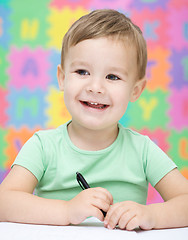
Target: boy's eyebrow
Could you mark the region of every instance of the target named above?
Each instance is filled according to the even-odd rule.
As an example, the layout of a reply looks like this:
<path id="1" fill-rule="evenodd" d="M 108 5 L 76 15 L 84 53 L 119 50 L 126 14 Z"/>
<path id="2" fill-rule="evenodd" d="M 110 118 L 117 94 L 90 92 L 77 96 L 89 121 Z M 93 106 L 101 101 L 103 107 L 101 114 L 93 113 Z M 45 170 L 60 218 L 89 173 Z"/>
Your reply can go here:
<path id="1" fill-rule="evenodd" d="M 88 66 L 87 62 L 79 60 L 77 60 L 72 62 L 71 62 L 70 66 L 73 67 L 76 65 L 83 65 Z"/>

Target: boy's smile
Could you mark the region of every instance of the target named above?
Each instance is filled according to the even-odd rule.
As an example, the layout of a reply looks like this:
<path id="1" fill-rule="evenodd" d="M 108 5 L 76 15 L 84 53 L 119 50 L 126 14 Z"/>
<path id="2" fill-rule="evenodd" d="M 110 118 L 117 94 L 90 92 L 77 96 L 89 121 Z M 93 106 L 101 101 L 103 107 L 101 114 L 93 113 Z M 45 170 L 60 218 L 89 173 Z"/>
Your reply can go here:
<path id="1" fill-rule="evenodd" d="M 90 39 L 83 41 L 74 46 L 70 47 L 66 55 L 63 70 L 60 65 L 58 68 L 58 78 L 60 89 L 64 91 L 64 98 L 66 106 L 72 117 L 72 123 L 85 129 L 98 130 L 113 128 L 117 130 L 117 124 L 118 122 L 125 112 L 129 101 L 135 101 L 139 92 L 139 85 L 136 81 L 136 53 L 134 49 L 129 43 L 128 47 L 124 41 L 113 38 L 105 38 Z"/>
<path id="2" fill-rule="evenodd" d="M 86 107 L 97 109 L 102 109 L 100 110 L 108 108 L 110 106 L 106 104 L 97 103 L 97 102 L 83 101 L 80 100 L 81 104 L 82 104 Z"/>

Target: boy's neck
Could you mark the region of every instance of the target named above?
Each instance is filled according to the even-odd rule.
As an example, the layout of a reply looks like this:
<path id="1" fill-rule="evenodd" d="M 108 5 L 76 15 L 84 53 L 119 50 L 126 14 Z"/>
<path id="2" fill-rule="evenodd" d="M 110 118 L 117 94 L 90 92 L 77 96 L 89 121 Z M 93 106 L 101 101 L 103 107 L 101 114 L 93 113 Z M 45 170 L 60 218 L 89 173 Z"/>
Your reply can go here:
<path id="1" fill-rule="evenodd" d="M 96 151 L 104 149 L 110 146 L 116 139 L 118 135 L 119 130 L 118 129 L 118 125 L 113 126 L 115 127 L 108 128 L 101 130 L 95 130 L 89 129 L 76 125 L 71 122 L 68 126 L 68 133 L 71 140 L 74 145 L 79 148 L 83 150 L 92 151 Z"/>

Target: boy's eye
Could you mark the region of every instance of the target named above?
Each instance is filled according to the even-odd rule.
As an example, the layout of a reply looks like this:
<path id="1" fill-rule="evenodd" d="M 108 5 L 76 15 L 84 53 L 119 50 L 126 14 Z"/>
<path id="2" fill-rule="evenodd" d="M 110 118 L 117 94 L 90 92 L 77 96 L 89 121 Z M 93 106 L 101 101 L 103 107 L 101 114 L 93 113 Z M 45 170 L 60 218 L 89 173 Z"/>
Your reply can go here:
<path id="1" fill-rule="evenodd" d="M 117 80 L 121 79 L 117 76 L 113 74 L 110 74 L 106 76 L 107 79 L 112 80 Z"/>
<path id="2" fill-rule="evenodd" d="M 79 69 L 81 70 L 77 70 L 76 73 L 78 73 L 80 75 L 89 75 L 89 72 L 85 70 Z"/>

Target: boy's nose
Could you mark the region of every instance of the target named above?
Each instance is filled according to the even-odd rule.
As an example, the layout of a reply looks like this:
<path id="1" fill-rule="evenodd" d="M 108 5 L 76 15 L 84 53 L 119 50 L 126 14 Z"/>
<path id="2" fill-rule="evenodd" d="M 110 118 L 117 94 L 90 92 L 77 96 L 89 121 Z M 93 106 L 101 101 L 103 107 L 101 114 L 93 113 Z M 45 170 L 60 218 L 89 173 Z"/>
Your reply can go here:
<path id="1" fill-rule="evenodd" d="M 102 81 L 103 80 L 98 79 L 94 78 L 96 79 L 92 78 L 94 79 L 90 80 L 86 87 L 86 91 L 89 92 L 96 93 L 100 93 L 104 94 L 105 91 L 104 84 Z"/>

